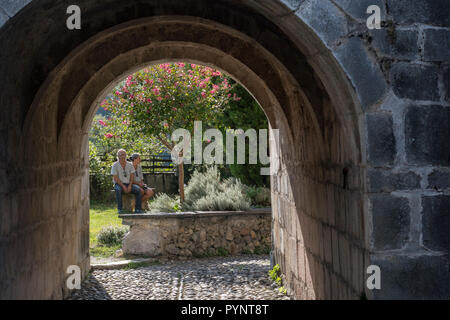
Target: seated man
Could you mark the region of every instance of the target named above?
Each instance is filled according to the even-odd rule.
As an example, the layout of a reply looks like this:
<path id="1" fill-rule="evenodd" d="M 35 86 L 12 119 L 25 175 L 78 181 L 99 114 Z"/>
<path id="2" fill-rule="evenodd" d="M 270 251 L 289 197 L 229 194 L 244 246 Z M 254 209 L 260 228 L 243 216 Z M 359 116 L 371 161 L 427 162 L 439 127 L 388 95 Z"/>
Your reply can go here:
<path id="1" fill-rule="evenodd" d="M 118 205 L 118 213 L 122 215 L 122 192 L 128 193 L 132 192 L 135 196 L 136 201 L 135 206 L 135 213 L 142 213 L 141 206 L 141 191 L 138 186 L 133 184 L 133 181 L 135 170 L 132 164 L 126 161 L 126 151 L 123 149 L 119 149 L 117 153 L 117 159 L 119 160 L 112 165 L 111 173 L 113 176 L 113 180 L 116 197 Z"/>

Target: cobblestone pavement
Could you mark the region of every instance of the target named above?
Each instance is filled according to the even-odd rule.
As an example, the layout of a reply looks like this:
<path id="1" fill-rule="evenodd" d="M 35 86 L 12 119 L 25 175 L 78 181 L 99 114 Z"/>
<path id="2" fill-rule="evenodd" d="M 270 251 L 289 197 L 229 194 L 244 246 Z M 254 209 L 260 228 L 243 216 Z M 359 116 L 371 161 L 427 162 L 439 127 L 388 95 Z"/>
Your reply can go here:
<path id="1" fill-rule="evenodd" d="M 279 292 L 277 285 L 269 278 L 268 273 L 270 266 L 269 257 L 260 255 L 247 255 L 243 256 L 222 257 L 171 262 L 126 270 L 94 270 L 90 276 L 83 282 L 80 290 L 75 290 L 68 300 L 108 300 L 112 299 L 137 300 L 171 300 L 175 299 L 212 300 L 227 300 L 231 299 L 242 300 L 252 299 L 265 300 L 290 300 L 288 296 Z"/>

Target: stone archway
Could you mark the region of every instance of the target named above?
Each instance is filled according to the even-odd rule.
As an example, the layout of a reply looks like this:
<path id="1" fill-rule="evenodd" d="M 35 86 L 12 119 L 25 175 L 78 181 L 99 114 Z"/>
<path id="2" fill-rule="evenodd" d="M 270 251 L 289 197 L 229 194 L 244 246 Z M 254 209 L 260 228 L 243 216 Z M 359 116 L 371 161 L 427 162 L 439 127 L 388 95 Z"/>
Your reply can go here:
<path id="1" fill-rule="evenodd" d="M 3 127 L 11 128 L 1 134 L 7 139 L 8 166 L 0 174 L 8 183 L 0 198 L 7 206 L 1 251 L 2 255 L 1 298 L 60 298 L 68 294 L 65 282 L 67 265 L 79 265 L 84 276 L 89 269 L 89 218 L 87 134 L 98 99 L 107 88 L 126 73 L 141 66 L 162 61 L 190 61 L 214 66 L 230 74 L 253 94 L 267 115 L 272 127 L 280 129 L 280 145 L 276 147 L 281 159 L 280 171 L 272 179 L 274 257 L 281 264 L 289 289 L 298 299 L 359 298 L 364 292 L 370 297 L 409 296 L 408 285 L 397 284 L 395 278 L 387 280 L 387 289 L 374 295 L 365 288 L 365 268 L 374 261 L 383 266 L 386 273 L 403 273 L 404 265 L 417 266 L 417 262 L 400 250 L 415 248 L 415 256 L 427 261 L 417 268 L 434 272 L 435 280 L 446 275 L 433 261 L 446 261 L 439 252 L 423 255 L 420 247 L 409 246 L 416 238 L 409 212 L 410 202 L 392 195 L 369 195 L 366 154 L 374 168 L 380 163 L 388 166 L 394 136 L 391 116 L 385 112 L 372 113 L 389 93 L 383 67 L 379 65 L 365 39 L 366 33 L 361 30 L 361 38 L 348 36 L 350 18 L 331 2 L 282 2 L 270 0 L 257 2 L 221 1 L 128 1 L 79 1 L 84 16 L 81 31 L 65 30 L 65 2 L 54 5 L 49 1 L 31 2 L 0 29 L 0 39 L 6 48 L 0 55 L 2 65 L 1 76 L 15 79 L 2 89 L 1 101 L 10 111 Z M 425 296 L 446 296 L 446 289 L 426 292 Z M 386 217 L 387 209 L 379 211 L 387 204 L 393 208 L 396 219 Z M 392 264 L 392 257 L 405 260 L 400 265 Z M 378 126 L 381 137 L 372 137 Z"/>

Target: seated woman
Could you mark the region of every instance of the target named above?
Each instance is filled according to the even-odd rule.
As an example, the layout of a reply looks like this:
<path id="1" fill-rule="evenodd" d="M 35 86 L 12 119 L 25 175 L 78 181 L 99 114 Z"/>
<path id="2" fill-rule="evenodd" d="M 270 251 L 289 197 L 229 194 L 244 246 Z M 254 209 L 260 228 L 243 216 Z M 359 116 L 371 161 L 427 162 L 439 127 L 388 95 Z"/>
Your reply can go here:
<path id="1" fill-rule="evenodd" d="M 140 165 L 141 159 L 139 154 L 135 153 L 131 155 L 130 159 L 134 167 L 135 171 L 134 179 L 132 183 L 136 185 L 140 188 L 142 197 L 142 202 L 143 206 L 147 207 L 147 203 L 148 199 L 154 195 L 154 192 L 152 188 L 150 188 L 145 184 L 144 183 L 144 179 L 143 175 L 142 168 Z"/>

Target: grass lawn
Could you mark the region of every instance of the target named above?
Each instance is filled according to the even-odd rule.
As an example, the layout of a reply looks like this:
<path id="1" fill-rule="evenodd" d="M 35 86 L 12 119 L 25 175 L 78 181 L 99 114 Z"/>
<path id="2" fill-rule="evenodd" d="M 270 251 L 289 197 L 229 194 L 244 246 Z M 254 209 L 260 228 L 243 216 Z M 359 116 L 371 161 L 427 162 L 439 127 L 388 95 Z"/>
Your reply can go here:
<path id="1" fill-rule="evenodd" d="M 122 219 L 118 218 L 117 207 L 114 202 L 109 204 L 103 203 L 91 203 L 90 210 L 90 253 L 92 256 L 105 257 L 113 256 L 116 251 L 121 248 L 121 245 L 109 246 L 111 247 L 106 246 L 98 245 L 97 240 L 97 236 L 102 228 L 110 225 L 115 226 L 122 226 Z"/>

